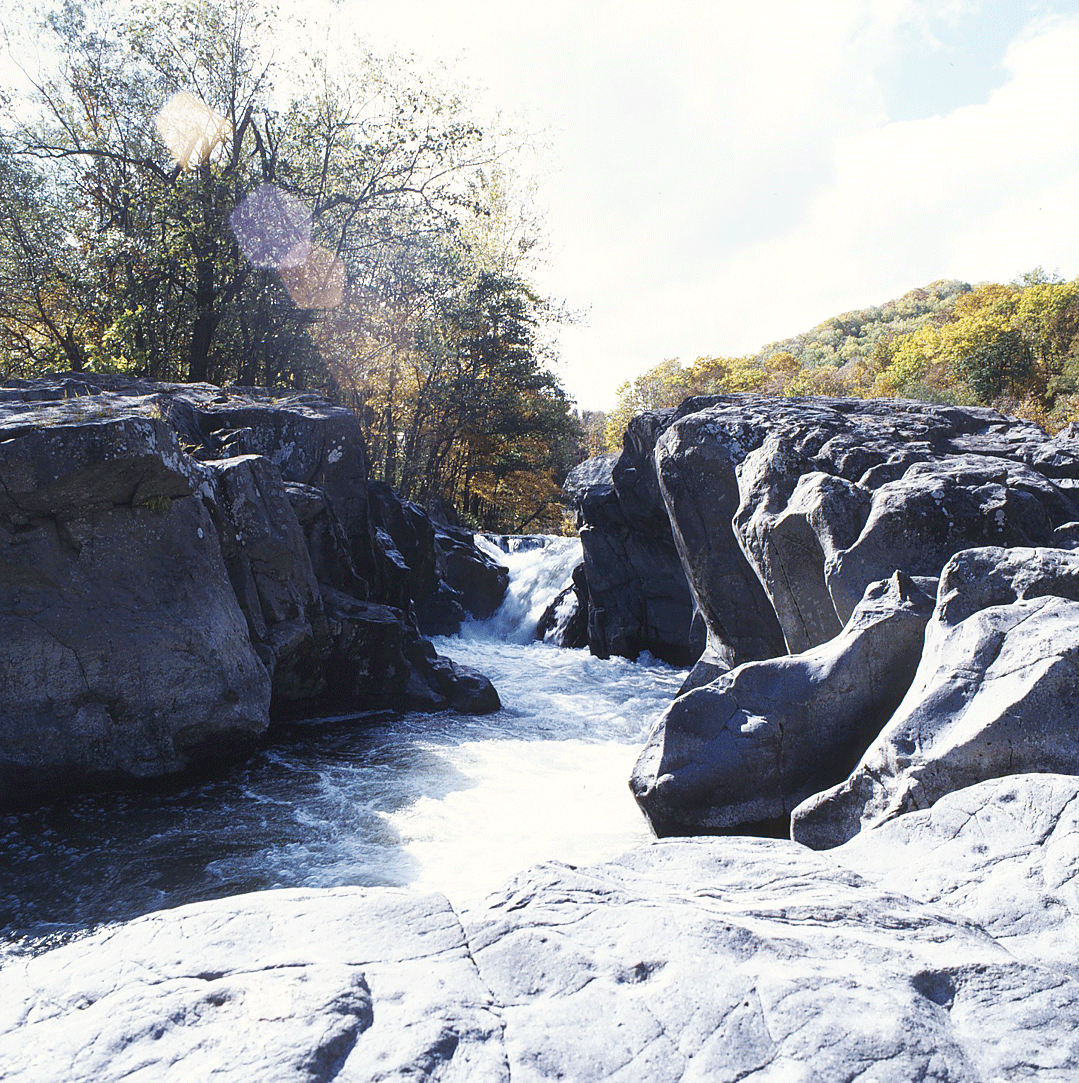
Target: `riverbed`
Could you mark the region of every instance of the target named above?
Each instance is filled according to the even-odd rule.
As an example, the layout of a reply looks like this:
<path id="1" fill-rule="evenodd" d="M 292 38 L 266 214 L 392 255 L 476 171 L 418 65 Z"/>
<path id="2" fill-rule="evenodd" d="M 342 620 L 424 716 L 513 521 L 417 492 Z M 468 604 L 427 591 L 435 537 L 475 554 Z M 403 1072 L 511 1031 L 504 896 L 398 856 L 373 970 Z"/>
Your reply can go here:
<path id="1" fill-rule="evenodd" d="M 493 715 L 392 714 L 313 722 L 290 730 L 233 771 L 175 792 L 86 794 L 31 811 L 0 814 L 0 958 L 50 946 L 105 923 L 184 903 L 268 888 L 390 885 L 442 891 L 458 906 L 478 901 L 518 871 L 541 860 L 590 863 L 616 855 L 652 837 L 628 790 L 627 778 L 652 724 L 670 701 L 685 673 L 652 660 L 601 659 L 531 640 L 529 629 L 572 565 L 572 548 L 553 545 L 550 552 L 507 554 L 513 577 L 505 609 L 488 623 L 465 625 L 461 635 L 433 640 L 439 652 L 488 674 L 500 694 L 504 708 Z"/>

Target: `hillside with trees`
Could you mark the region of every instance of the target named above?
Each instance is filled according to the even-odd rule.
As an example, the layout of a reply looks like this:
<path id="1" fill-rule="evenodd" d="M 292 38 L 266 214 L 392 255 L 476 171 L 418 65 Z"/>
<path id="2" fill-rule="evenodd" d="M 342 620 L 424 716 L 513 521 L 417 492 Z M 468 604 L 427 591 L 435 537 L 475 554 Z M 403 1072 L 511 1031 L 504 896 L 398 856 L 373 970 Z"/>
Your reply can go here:
<path id="1" fill-rule="evenodd" d="M 0 379 L 60 370 L 126 372 L 163 380 L 324 390 L 361 414 L 375 472 L 409 498 L 458 509 L 469 523 L 491 529 L 552 528 L 560 522 L 558 481 L 580 456 L 582 435 L 570 401 L 549 367 L 548 327 L 559 313 L 528 281 L 538 235 L 513 180 L 513 136 L 479 123 L 463 90 L 404 60 L 374 56 L 359 43 L 285 65 L 273 53 L 289 26 L 258 0 L 78 4 L 65 0 L 36 10 L 33 31 L 52 67 L 28 73 L 34 88 L 28 98 L 7 94 L 0 135 Z"/>
<path id="2" fill-rule="evenodd" d="M 606 419 L 606 444 L 611 451 L 621 446 L 621 435 L 629 418 L 643 410 L 679 405 L 688 396 L 746 391 L 789 396 L 820 394 L 913 399 L 930 402 L 988 406 L 1029 419 L 1053 433 L 1079 417 L 1079 279 L 1065 282 L 1038 269 L 1011 283 L 970 285 L 952 280 L 934 282 L 887 304 L 839 315 L 796 337 L 768 345 L 754 355 L 739 357 L 705 356 L 686 366 L 670 358 L 620 387 L 617 406 Z"/>

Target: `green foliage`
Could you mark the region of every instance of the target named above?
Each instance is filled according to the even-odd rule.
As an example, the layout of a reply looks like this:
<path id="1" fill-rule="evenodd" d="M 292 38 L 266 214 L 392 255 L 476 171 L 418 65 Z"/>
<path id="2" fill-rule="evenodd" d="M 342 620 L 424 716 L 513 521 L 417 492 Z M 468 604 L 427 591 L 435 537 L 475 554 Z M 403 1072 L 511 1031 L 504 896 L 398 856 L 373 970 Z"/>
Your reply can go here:
<path id="1" fill-rule="evenodd" d="M 1067 283 L 1035 269 L 1009 284 L 982 284 L 975 287 L 952 281 L 939 281 L 881 306 L 841 315 L 795 338 L 764 347 L 757 355 L 745 358 L 700 358 L 688 369 L 670 358 L 619 389 L 618 406 L 608 417 L 606 449 L 618 451 L 628 420 L 643 410 L 678 405 L 686 396 L 744 391 L 791 395 L 843 395 L 904 398 L 958 405 L 985 405 L 1027 418 L 1053 431 L 1079 418 L 1079 279 Z"/>
<path id="2" fill-rule="evenodd" d="M 499 530 L 548 515 L 548 499 L 581 439 L 567 398 L 544 364 L 543 327 L 558 314 L 527 287 L 528 262 L 536 247 L 536 222 L 517 195 L 506 136 L 476 123 L 464 93 L 403 61 L 335 43 L 333 55 L 304 55 L 294 71 L 282 71 L 273 60 L 274 37 L 291 31 L 262 0 L 139 0 L 134 4 L 41 0 L 36 29 L 56 64 L 37 77 L 35 101 L 10 108 L 0 127 L 0 374 L 22 375 L 59 368 L 127 372 L 163 379 L 323 388 L 356 406 L 369 433 L 376 469 L 412 498 L 462 501 L 483 524 Z M 311 240 L 319 260 L 301 268 L 253 266 L 228 223 L 245 196 L 270 183 L 311 212 Z M 203 138 L 176 148 L 160 111 L 180 91 L 205 120 Z M 317 268 L 341 278 L 339 290 L 308 288 Z"/>
<path id="3" fill-rule="evenodd" d="M 947 319 L 958 298 L 971 289 L 970 285 L 954 280 L 939 280 L 925 287 L 911 290 L 900 298 L 881 305 L 846 313 L 828 320 L 809 331 L 787 340 L 765 346 L 758 356 L 765 358 L 774 353 L 787 352 L 798 360 L 800 367 L 808 369 L 825 366 L 840 367 L 851 362 L 868 358 L 877 344 L 883 341 L 912 333 L 926 326 L 935 326 Z"/>

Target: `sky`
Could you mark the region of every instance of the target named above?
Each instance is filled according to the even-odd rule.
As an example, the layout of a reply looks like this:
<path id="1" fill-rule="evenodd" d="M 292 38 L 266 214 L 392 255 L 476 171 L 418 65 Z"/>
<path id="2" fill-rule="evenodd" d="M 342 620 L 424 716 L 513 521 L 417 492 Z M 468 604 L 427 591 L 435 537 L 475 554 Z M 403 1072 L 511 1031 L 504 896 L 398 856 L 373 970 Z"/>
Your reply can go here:
<path id="1" fill-rule="evenodd" d="M 427 62 L 446 61 L 455 74 L 481 87 L 480 108 L 543 134 L 544 151 L 536 162 L 539 205 L 545 212 L 549 255 L 536 277 L 542 289 L 581 314 L 578 324 L 561 328 L 559 374 L 583 410 L 612 407 L 618 385 L 667 358 L 742 354 L 812 327 L 835 314 L 880 303 L 939 278 L 1004 282 L 1038 266 L 1071 279 L 1079 273 L 1079 1 L 915 0 L 737 0 L 575 0 L 338 0 L 326 8 L 337 25 L 362 34 L 376 50 L 396 49 Z"/>
<path id="2" fill-rule="evenodd" d="M 446 64 L 453 76 L 477 88 L 477 114 L 535 134 L 539 150 L 527 164 L 546 226 L 545 260 L 533 274 L 539 288 L 579 316 L 558 331 L 558 375 L 582 409 L 609 409 L 621 384 L 667 358 L 748 354 L 846 311 L 881 303 L 934 280 L 1008 281 L 1038 266 L 1071 279 L 1079 273 L 1079 0 L 420 0 L 281 0 L 282 11 L 305 17 L 314 36 L 343 50 L 358 34 L 377 52 L 413 53 L 422 66 Z"/>

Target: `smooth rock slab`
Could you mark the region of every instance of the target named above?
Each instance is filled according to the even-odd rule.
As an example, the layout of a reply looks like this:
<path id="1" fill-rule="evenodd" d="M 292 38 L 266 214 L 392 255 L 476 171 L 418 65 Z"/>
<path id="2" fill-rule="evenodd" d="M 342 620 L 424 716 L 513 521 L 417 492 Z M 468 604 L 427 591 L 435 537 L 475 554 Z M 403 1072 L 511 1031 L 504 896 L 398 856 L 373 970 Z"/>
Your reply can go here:
<path id="1" fill-rule="evenodd" d="M 115 1080 L 322 1080 L 575 1081 L 706 1080 L 718 1083 L 869 1083 L 983 1083 L 993 1080 L 1069 1083 L 1079 1076 L 1079 979 L 1018 960 L 983 930 L 955 914 L 889 891 L 822 855 L 781 839 L 669 839 L 590 869 L 550 863 L 523 874 L 460 921 L 445 898 L 388 888 L 273 891 L 162 911 L 0 970 L 0 1059 L 5 1081 L 103 1083 Z"/>
<path id="2" fill-rule="evenodd" d="M 113 1080 L 234 1080 L 238 1083 L 335 1080 L 432 1079 L 482 1083 L 507 1079 L 499 1021 L 466 947 L 461 927 L 447 899 L 395 890 L 271 891 L 158 912 L 0 970 L 0 1072 L 7 1083 L 106 1083 Z"/>
<path id="3" fill-rule="evenodd" d="M 1071 1081 L 1079 1077 L 1079 980 L 1019 962 L 977 927 L 904 896 L 888 893 L 819 855 L 783 840 L 666 840 L 605 865 L 581 870 L 555 863 L 536 867 L 464 919 L 475 959 L 502 1010 L 510 1069 L 516 1083 L 547 1079 L 633 1081 L 707 1080 L 711 1083 L 829 1083 L 840 1080 L 885 1083 L 984 1083 L 989 1080 Z"/>
<path id="4" fill-rule="evenodd" d="M 829 853 L 834 859 L 875 881 L 880 886 L 956 912 L 977 922 L 1021 961 L 1052 967 L 1079 977 L 1079 776 L 1052 774 L 1030 774 L 990 780 L 943 797 L 929 810 L 911 813 L 864 833 Z"/>

